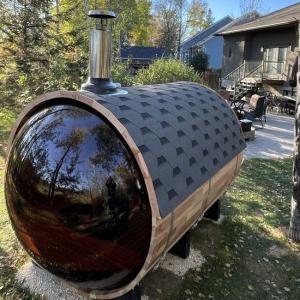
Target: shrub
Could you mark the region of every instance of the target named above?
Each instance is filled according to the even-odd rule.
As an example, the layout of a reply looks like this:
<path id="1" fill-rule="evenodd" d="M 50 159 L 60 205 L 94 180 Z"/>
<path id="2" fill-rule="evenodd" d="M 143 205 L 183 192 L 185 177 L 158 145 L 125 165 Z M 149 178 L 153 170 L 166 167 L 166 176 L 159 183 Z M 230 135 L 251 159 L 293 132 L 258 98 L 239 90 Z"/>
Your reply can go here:
<path id="1" fill-rule="evenodd" d="M 1 108 L 0 109 L 0 134 L 1 136 L 1 131 L 5 131 L 10 130 L 14 122 L 16 117 L 16 113 L 10 109 L 8 108 L 3 107 Z"/>
<path id="2" fill-rule="evenodd" d="M 208 69 L 209 61 L 208 55 L 203 51 L 202 50 L 198 50 L 193 56 L 190 62 L 190 64 L 195 70 L 199 72 L 203 72 L 207 70 Z"/>
<path id="3" fill-rule="evenodd" d="M 180 61 L 173 59 L 161 59 L 156 61 L 147 69 L 142 69 L 138 71 L 136 76 L 134 80 L 134 85 L 153 84 L 164 83 L 180 81 L 189 81 L 202 83 L 202 79 L 199 73 L 198 73 L 191 67 L 186 65 Z"/>
<path id="4" fill-rule="evenodd" d="M 112 67 L 112 78 L 115 83 L 119 83 L 123 86 L 125 87 L 130 86 L 133 84 L 134 77 L 131 73 L 130 68 L 130 64 L 129 62 L 124 64 L 122 63 L 114 63 Z"/>

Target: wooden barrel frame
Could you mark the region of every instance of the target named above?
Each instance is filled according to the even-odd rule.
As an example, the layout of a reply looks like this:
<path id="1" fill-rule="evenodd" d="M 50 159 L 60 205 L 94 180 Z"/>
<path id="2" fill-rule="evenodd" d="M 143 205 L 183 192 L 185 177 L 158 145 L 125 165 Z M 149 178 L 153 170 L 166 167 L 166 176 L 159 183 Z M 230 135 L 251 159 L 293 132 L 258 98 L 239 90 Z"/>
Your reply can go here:
<path id="1" fill-rule="evenodd" d="M 168 215 L 164 218 L 161 217 L 154 188 L 152 179 L 142 154 L 127 130 L 114 114 L 94 99 L 92 93 L 64 91 L 57 91 L 40 96 L 26 107 L 18 117 L 9 139 L 8 146 L 8 155 L 15 137 L 18 132 L 26 120 L 36 111 L 41 107 L 55 99 L 63 98 L 72 100 L 75 104 L 88 106 L 104 117 L 118 132 L 123 138 L 134 156 L 143 176 L 149 199 L 152 215 L 152 229 L 150 247 L 144 265 L 134 280 L 127 285 L 121 288 L 109 291 L 94 290 L 87 294 L 92 299 L 111 299 L 119 297 L 125 294 L 134 288 L 140 281 L 153 267 L 159 260 L 160 256 L 168 251 L 214 203 L 225 191 L 234 179 L 239 171 L 243 160 L 243 151 L 239 154 L 228 163 L 187 198 Z M 67 285 L 73 287 L 80 292 L 75 283 L 66 282 Z M 97 95 L 94 95 L 96 99 L 100 99 Z"/>

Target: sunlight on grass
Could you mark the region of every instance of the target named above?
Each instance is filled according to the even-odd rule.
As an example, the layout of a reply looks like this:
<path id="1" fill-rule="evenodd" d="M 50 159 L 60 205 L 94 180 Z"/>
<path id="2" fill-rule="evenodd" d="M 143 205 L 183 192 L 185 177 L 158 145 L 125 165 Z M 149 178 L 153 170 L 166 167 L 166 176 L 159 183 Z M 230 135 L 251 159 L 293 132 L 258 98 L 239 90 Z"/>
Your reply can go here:
<path id="1" fill-rule="evenodd" d="M 192 270 L 184 280 L 177 292 L 180 293 L 174 299 L 186 299 L 188 292 L 189 298 L 218 299 L 298 299 L 300 288 L 299 272 L 300 268 L 300 245 L 290 242 L 287 236 L 289 222 L 290 200 L 292 189 L 292 159 L 274 161 L 255 159 L 245 162 L 239 175 L 235 182 L 222 199 L 222 211 L 225 216 L 222 225 L 216 225 L 209 222 L 200 222 L 193 235 L 193 245 L 202 252 L 207 261 L 200 270 Z M 194 278 L 202 278 L 196 285 Z"/>

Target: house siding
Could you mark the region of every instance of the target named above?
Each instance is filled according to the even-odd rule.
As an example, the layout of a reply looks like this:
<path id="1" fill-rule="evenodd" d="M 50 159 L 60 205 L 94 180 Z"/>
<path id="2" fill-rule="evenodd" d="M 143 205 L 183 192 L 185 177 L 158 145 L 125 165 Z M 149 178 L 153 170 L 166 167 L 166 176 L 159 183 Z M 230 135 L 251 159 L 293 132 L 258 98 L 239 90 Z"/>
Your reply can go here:
<path id="1" fill-rule="evenodd" d="M 223 50 L 224 40 L 222 36 L 214 36 L 217 32 L 227 27 L 230 23 L 234 22 L 232 18 L 227 16 L 222 19 L 218 21 L 206 29 L 198 33 L 186 41 L 182 43 L 181 48 L 181 60 L 188 63 L 191 58 L 192 53 L 194 48 L 204 48 L 206 52 L 209 56 L 209 68 L 214 69 L 218 69 L 222 68 Z"/>
<path id="2" fill-rule="evenodd" d="M 209 68 L 214 69 L 221 69 L 222 67 L 223 53 L 224 41 L 223 37 L 217 36 L 216 36 L 206 42 L 204 45 L 205 50 L 209 57 Z"/>
<path id="3" fill-rule="evenodd" d="M 274 47 L 284 46 L 288 47 L 291 46 L 288 51 L 294 51 L 296 40 L 296 33 L 295 28 L 291 28 L 287 29 L 262 31 L 258 31 L 253 33 L 247 33 L 248 37 L 246 40 L 246 49 L 249 50 L 245 52 L 245 60 L 263 60 L 263 52 L 261 52 L 261 47 L 265 48 Z"/>
<path id="4" fill-rule="evenodd" d="M 296 33 L 297 32 L 296 27 L 291 27 L 289 28 L 250 32 L 233 34 L 224 36 L 224 52 L 222 76 L 225 76 L 242 64 L 243 60 L 252 61 L 263 61 L 263 56 L 262 47 L 264 48 L 285 46 L 288 47 L 287 56 L 287 62 L 285 68 L 285 74 L 289 76 L 297 54 L 298 46 L 298 39 Z M 229 58 L 229 49 L 232 49 L 232 54 Z"/>
<path id="5" fill-rule="evenodd" d="M 231 72 L 243 63 L 244 59 L 245 45 L 245 39 L 246 35 L 242 33 L 238 33 L 240 34 L 236 34 L 225 36 L 224 37 L 224 47 L 223 62 L 222 75 L 223 77 L 230 73 Z"/>

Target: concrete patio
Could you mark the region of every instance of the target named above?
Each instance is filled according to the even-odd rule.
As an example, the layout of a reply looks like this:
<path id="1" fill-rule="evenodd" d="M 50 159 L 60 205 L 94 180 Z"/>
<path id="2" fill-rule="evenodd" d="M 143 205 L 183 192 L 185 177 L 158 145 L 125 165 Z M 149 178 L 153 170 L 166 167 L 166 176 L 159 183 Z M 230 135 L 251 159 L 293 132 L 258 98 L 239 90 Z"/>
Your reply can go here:
<path id="1" fill-rule="evenodd" d="M 255 121 L 254 125 L 256 129 L 256 137 L 254 141 L 247 142 L 247 148 L 245 152 L 245 159 L 257 158 L 272 159 L 285 158 L 289 157 L 293 155 L 293 146 L 294 124 L 294 118 L 289 116 L 283 115 L 267 114 L 267 122 L 264 128 L 261 127 L 260 122 Z"/>

